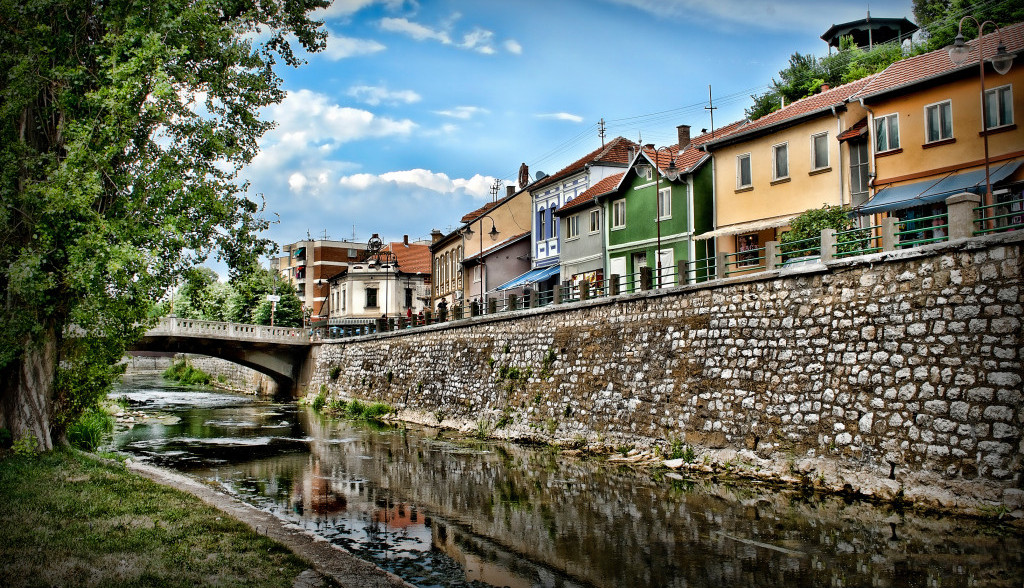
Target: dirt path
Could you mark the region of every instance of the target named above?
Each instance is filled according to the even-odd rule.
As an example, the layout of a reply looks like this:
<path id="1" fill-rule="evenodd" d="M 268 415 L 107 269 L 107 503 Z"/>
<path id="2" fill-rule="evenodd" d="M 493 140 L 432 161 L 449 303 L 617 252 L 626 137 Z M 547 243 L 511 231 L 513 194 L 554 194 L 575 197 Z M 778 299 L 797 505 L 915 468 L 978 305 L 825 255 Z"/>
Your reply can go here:
<path id="1" fill-rule="evenodd" d="M 412 588 L 411 584 L 406 583 L 398 577 L 337 547 L 322 539 L 313 537 L 302 530 L 252 506 L 217 491 L 177 472 L 130 460 L 126 464 L 127 468 L 151 480 L 196 496 L 206 503 L 245 523 L 258 532 L 285 545 L 297 555 L 312 564 L 320 575 L 339 586 L 358 588 L 394 587 Z M 304 574 L 296 580 L 295 587 L 311 587 L 324 585 L 323 579 Z"/>

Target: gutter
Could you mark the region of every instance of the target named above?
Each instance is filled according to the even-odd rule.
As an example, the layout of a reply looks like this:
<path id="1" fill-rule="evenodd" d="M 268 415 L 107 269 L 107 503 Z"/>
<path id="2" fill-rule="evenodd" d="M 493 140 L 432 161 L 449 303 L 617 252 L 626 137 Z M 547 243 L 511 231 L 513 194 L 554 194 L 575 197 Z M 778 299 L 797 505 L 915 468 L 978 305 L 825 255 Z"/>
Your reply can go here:
<path id="1" fill-rule="evenodd" d="M 874 147 L 874 143 L 871 137 L 871 131 L 874 127 L 874 120 L 875 114 L 871 108 L 865 104 L 865 97 L 860 97 L 859 102 L 861 106 L 869 115 L 868 130 L 869 164 L 868 185 L 874 189 L 874 181 L 877 176 Z M 869 197 L 874 195 L 869 193 Z"/>

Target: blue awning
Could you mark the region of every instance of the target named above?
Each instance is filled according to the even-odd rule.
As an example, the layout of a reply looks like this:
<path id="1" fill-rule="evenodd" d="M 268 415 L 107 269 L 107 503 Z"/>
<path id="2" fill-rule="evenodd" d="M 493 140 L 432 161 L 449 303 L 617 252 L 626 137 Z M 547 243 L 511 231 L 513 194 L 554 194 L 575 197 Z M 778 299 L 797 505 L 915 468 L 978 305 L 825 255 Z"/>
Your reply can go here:
<path id="1" fill-rule="evenodd" d="M 983 193 L 985 189 L 985 170 L 981 169 L 951 174 L 939 179 L 932 179 L 914 183 L 888 187 L 878 191 L 871 200 L 855 211 L 856 214 L 868 214 L 912 208 L 921 205 L 943 201 L 950 196 L 964 192 Z M 990 183 L 994 185 L 1014 173 L 1022 163 L 1018 161 L 1008 161 L 990 169 Z"/>
<path id="2" fill-rule="evenodd" d="M 539 282 L 559 273 L 560 269 L 560 265 L 554 265 L 548 267 L 531 270 L 495 288 L 496 291 L 502 291 L 524 286 L 533 283 Z"/>

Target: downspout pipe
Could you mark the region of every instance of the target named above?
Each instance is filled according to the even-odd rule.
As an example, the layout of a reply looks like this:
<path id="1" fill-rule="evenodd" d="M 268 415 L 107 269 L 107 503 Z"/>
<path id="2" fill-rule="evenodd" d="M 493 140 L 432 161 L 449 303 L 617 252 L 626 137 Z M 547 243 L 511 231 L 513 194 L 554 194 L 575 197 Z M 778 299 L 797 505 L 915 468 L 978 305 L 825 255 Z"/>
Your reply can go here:
<path id="1" fill-rule="evenodd" d="M 869 162 L 869 172 L 868 176 L 869 182 L 869 186 L 874 187 L 874 181 L 877 176 L 875 161 L 874 142 L 870 139 L 871 135 L 871 131 L 874 127 L 874 118 L 875 114 L 872 109 L 865 104 L 863 96 L 858 101 L 863 109 L 869 114 L 868 132 Z"/>
<path id="2" fill-rule="evenodd" d="M 845 169 L 843 162 L 843 153 L 841 143 L 838 148 L 839 192 L 840 207 L 844 205 L 845 193 L 845 187 L 843 170 Z M 839 114 L 835 105 L 831 106 L 832 115 L 836 118 L 837 124 L 837 136 L 842 133 L 843 127 L 841 115 Z M 852 205 L 852 197 L 851 199 L 851 207 Z"/>

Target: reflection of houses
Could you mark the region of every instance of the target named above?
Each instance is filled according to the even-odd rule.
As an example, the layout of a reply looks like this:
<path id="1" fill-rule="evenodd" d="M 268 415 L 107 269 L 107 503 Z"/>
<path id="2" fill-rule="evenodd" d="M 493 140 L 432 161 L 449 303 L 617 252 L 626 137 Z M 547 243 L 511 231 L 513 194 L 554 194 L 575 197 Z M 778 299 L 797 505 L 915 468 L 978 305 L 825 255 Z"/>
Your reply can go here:
<path id="1" fill-rule="evenodd" d="M 977 39 L 968 43 L 970 51 L 963 65 L 956 66 L 945 49 L 909 58 L 891 65 L 851 97 L 869 108 L 865 126 L 871 138 L 875 195 L 858 209 L 861 214 L 887 213 L 901 219 L 931 217 L 930 224 L 942 225 L 946 198 L 964 192 L 985 193 L 985 142 L 987 138 L 992 188 L 996 201 L 1019 200 L 1024 186 L 1024 129 L 1018 128 L 1017 118 L 1024 109 L 1024 68 L 1021 64 L 1021 55 L 1024 50 L 1024 22 L 1003 28 L 1001 38 L 1010 54 L 1016 54 L 1013 66 L 1006 75 L 1000 75 L 987 66 L 985 100 L 988 110 L 988 120 L 982 121 Z M 993 33 L 983 36 L 985 60 L 996 52 L 998 34 Z"/>
<path id="2" fill-rule="evenodd" d="M 391 317 L 406 316 L 409 312 L 418 313 L 429 305 L 431 281 L 430 248 L 426 243 L 409 242 L 406 235 L 402 242 L 392 243 L 382 248 L 380 252 L 348 267 L 330 278 L 330 297 L 328 303 L 330 325 L 356 325 L 369 323 L 383 315 Z"/>
<path id="3" fill-rule="evenodd" d="M 273 260 L 272 269 L 283 279 L 293 285 L 300 300 L 310 313 L 313 320 L 327 316 L 328 278 L 336 274 L 351 263 L 359 262 L 367 244 L 345 241 L 337 241 L 322 239 L 309 239 L 282 246 L 283 255 Z"/>
<path id="4" fill-rule="evenodd" d="M 858 136 L 843 143 L 836 139 L 839 134 L 854 127 L 865 115 L 860 103 L 846 101 L 873 79 L 866 78 L 832 89 L 823 86 L 822 91 L 755 120 L 741 124 L 729 135 L 706 142 L 706 149 L 713 153 L 715 170 L 715 230 L 702 236 L 706 239 L 715 239 L 715 252 L 734 258 L 743 267 L 743 251 L 760 249 L 767 241 L 776 241 L 792 219 L 804 211 L 827 205 L 850 205 L 866 200 L 868 175 L 866 138 Z M 752 258 L 750 266 L 759 265 Z"/>
<path id="5" fill-rule="evenodd" d="M 438 231 L 433 232 L 433 242 L 430 246 L 433 266 L 433 306 L 443 300 L 450 306 L 479 299 L 482 291 L 486 297 L 510 272 L 522 271 L 519 267 L 526 263 L 521 255 L 507 255 L 510 247 L 516 247 L 524 233 L 530 230 L 530 199 L 529 192 L 508 186 L 505 198 L 487 204 L 463 216 L 459 228 L 445 235 Z M 482 249 L 484 253 L 482 264 L 480 254 Z"/>

